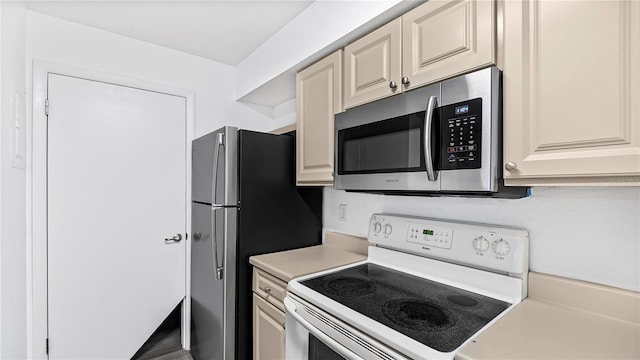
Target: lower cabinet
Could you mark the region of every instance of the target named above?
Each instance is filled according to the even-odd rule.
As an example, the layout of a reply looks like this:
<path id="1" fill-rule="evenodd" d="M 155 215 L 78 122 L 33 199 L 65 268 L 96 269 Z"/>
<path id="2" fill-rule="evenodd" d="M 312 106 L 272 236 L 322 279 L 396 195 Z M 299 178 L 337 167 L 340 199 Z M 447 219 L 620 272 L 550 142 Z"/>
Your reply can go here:
<path id="1" fill-rule="evenodd" d="M 281 360 L 285 358 L 285 324 L 284 299 L 287 283 L 272 275 L 254 267 L 253 272 L 253 356 L 254 360 Z"/>
<path id="2" fill-rule="evenodd" d="M 269 359 L 280 360 L 285 358 L 285 313 L 275 307 L 254 293 L 253 298 L 253 316 L 254 322 L 253 326 L 254 350 L 254 359 Z"/>

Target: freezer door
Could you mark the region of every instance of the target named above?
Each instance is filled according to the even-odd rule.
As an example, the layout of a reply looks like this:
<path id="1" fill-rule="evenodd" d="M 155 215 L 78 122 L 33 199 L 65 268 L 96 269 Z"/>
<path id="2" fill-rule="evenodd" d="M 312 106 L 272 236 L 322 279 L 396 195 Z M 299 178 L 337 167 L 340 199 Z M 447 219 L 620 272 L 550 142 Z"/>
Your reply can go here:
<path id="1" fill-rule="evenodd" d="M 192 144 L 192 201 L 209 204 L 216 206 L 237 206 L 237 128 L 231 127 L 225 127 L 194 140 Z"/>
<path id="2" fill-rule="evenodd" d="M 192 208 L 192 223 L 191 270 L 192 322 L 193 327 L 191 349 L 196 359 L 221 359 L 233 358 L 235 334 L 235 251 L 236 243 L 235 239 L 237 208 L 216 208 L 205 204 L 193 203 Z"/>

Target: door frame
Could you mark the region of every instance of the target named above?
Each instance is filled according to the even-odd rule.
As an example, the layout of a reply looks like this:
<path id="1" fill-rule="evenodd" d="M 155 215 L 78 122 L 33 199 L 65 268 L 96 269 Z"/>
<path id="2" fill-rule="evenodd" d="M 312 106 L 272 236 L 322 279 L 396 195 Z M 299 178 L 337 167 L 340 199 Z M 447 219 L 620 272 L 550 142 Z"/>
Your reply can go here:
<path id="1" fill-rule="evenodd" d="M 27 170 L 27 345 L 27 355 L 29 359 L 48 359 L 45 340 L 48 336 L 47 262 L 47 117 L 44 112 L 48 88 L 48 77 L 50 73 L 171 95 L 185 98 L 186 102 L 186 172 L 185 176 L 186 186 L 185 200 L 186 216 L 186 233 L 191 234 L 191 209 L 190 205 L 191 183 L 191 143 L 195 135 L 195 95 L 194 91 L 77 67 L 34 59 L 33 66 L 31 120 L 31 144 L 27 148 L 27 157 L 31 165 Z M 190 349 L 190 301 L 186 301 L 190 296 L 190 253 L 191 243 L 188 238 L 185 245 L 185 300 L 182 307 L 182 336 L 181 340 L 183 348 Z"/>

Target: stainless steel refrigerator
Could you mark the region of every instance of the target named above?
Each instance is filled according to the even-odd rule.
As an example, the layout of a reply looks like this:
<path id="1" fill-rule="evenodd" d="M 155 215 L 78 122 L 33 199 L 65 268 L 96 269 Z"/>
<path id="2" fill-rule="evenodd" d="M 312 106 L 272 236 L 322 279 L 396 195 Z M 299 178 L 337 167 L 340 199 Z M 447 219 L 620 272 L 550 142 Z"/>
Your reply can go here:
<path id="1" fill-rule="evenodd" d="M 191 272 L 192 331 L 191 342 L 192 354 L 197 360 L 230 359 L 252 359 L 252 321 L 251 268 L 248 261 L 249 256 L 321 244 L 321 189 L 297 189 L 295 185 L 295 137 L 288 135 L 275 135 L 225 127 L 192 141 L 192 217 Z"/>

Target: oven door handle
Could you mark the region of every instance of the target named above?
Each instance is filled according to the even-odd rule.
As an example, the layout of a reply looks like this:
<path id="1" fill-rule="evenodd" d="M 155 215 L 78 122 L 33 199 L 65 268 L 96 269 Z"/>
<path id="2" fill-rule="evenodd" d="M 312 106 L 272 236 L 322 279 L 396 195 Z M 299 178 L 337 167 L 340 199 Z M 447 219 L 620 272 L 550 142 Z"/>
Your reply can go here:
<path id="1" fill-rule="evenodd" d="M 348 360 L 363 360 L 363 359 L 348 349 L 325 334 L 316 328 L 311 324 L 296 313 L 297 307 L 289 298 L 285 297 L 284 300 L 284 304 L 287 315 L 291 315 L 295 321 L 299 323 L 303 326 L 313 335 L 326 345 L 330 347 Z"/>
<path id="2" fill-rule="evenodd" d="M 428 181 L 437 181 L 437 174 L 434 170 L 432 148 L 432 144 L 433 118 L 437 105 L 437 96 L 430 96 L 427 104 L 424 123 L 424 150 L 425 164 Z"/>

